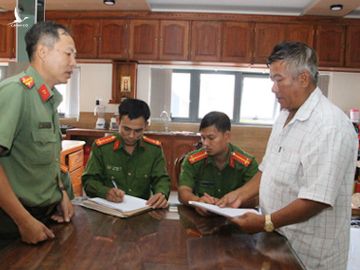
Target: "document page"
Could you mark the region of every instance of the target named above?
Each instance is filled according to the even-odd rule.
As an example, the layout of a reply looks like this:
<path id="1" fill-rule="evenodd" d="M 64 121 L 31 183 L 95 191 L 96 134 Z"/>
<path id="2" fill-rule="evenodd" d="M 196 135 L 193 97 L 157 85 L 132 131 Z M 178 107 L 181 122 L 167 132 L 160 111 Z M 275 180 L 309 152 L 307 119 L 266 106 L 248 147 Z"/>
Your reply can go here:
<path id="1" fill-rule="evenodd" d="M 148 207 L 149 207 L 146 203 L 147 201 L 143 199 L 139 198 L 129 195 L 124 195 L 124 199 L 123 202 L 117 203 L 111 202 L 107 200 L 100 198 L 97 197 L 93 198 L 89 198 L 89 200 L 97 203 L 104 206 L 123 212 L 128 212 L 141 209 Z"/>
<path id="2" fill-rule="evenodd" d="M 252 213 L 259 214 L 259 212 L 254 209 L 250 208 L 221 208 L 215 205 L 204 203 L 203 202 L 189 201 L 189 204 L 192 205 L 199 207 L 201 207 L 211 212 L 227 217 L 231 218 L 243 215 L 244 214 L 249 212 Z"/>

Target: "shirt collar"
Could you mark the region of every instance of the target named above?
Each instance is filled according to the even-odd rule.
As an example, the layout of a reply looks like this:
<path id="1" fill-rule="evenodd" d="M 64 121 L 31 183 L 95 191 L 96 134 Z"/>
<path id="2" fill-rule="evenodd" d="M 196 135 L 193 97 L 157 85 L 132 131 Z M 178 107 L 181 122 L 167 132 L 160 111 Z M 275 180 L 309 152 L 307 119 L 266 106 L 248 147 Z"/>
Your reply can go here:
<path id="1" fill-rule="evenodd" d="M 290 124 L 296 120 L 301 121 L 305 121 L 309 118 L 313 111 L 316 107 L 320 100 L 323 95 L 319 87 L 317 87 L 309 96 L 306 100 L 300 107 L 293 118 L 289 123 Z"/>
<path id="2" fill-rule="evenodd" d="M 125 145 L 124 146 L 124 141 L 120 134 L 119 133 L 115 133 L 116 138 L 120 143 L 119 147 L 116 148 L 119 149 L 123 149 Z M 145 148 L 146 146 L 143 141 L 143 139 L 138 140 L 135 146 L 135 150 L 141 147 L 141 148 Z"/>
<path id="3" fill-rule="evenodd" d="M 228 149 L 227 156 L 224 168 L 230 163 L 231 152 L 233 151 L 233 147 L 229 142 L 228 147 Z M 206 162 L 214 165 L 215 167 L 216 165 L 215 166 L 215 161 L 213 157 L 213 156 L 208 156 Z"/>

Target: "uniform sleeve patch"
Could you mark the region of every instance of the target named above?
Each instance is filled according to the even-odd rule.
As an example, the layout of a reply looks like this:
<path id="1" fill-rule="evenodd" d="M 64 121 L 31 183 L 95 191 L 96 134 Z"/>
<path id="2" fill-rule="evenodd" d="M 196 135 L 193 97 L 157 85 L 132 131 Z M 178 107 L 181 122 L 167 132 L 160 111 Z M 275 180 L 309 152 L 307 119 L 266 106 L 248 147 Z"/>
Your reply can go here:
<path id="1" fill-rule="evenodd" d="M 31 76 L 25 75 L 27 76 L 22 76 L 24 77 L 20 78 L 21 83 L 27 87 L 29 89 L 31 89 L 34 85 L 35 84 L 34 80 Z"/>
<path id="2" fill-rule="evenodd" d="M 248 167 L 250 164 L 252 160 L 253 159 L 251 159 L 244 155 L 239 153 L 240 152 L 232 152 L 231 155 L 230 162 L 232 165 L 236 161 L 240 163 L 246 167 Z"/>
<path id="3" fill-rule="evenodd" d="M 103 137 L 96 140 L 95 139 L 95 143 L 97 146 L 101 146 L 112 142 L 116 140 L 116 136 L 112 135 L 104 137 Z"/>
<path id="4" fill-rule="evenodd" d="M 202 160 L 208 157 L 208 155 L 206 151 L 205 150 L 201 150 L 203 151 L 197 152 L 193 154 L 188 157 L 188 160 L 190 164 L 194 164 L 201 160 Z"/>
<path id="5" fill-rule="evenodd" d="M 158 140 L 152 139 L 145 136 L 143 136 L 143 140 L 148 143 L 158 146 L 161 146 L 161 142 Z"/>

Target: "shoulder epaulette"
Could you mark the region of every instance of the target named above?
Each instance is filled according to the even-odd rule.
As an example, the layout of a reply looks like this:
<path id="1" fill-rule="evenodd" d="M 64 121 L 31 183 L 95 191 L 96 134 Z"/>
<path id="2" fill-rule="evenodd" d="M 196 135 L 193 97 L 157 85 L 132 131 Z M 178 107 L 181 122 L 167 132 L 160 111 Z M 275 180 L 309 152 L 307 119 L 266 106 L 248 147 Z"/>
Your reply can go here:
<path id="1" fill-rule="evenodd" d="M 208 155 L 206 151 L 204 150 L 197 152 L 193 154 L 188 157 L 188 160 L 190 164 L 193 164 L 203 159 L 208 157 Z"/>
<path id="2" fill-rule="evenodd" d="M 161 146 L 161 142 L 158 140 L 152 139 L 145 136 L 143 136 L 143 140 L 148 143 L 158 146 Z"/>
<path id="3" fill-rule="evenodd" d="M 231 153 L 230 161 L 230 165 L 235 163 L 233 162 L 236 161 L 240 163 L 246 167 L 248 167 L 250 164 L 252 160 L 252 159 L 238 152 L 235 152 L 235 151 Z"/>
<path id="4" fill-rule="evenodd" d="M 95 144 L 98 146 L 101 146 L 107 144 L 116 140 L 116 136 L 112 135 L 104 137 L 103 137 L 95 140 Z"/>
<path id="5" fill-rule="evenodd" d="M 30 76 L 26 75 L 20 78 L 21 83 L 27 87 L 29 89 L 31 89 L 34 85 L 35 84 L 34 79 Z"/>

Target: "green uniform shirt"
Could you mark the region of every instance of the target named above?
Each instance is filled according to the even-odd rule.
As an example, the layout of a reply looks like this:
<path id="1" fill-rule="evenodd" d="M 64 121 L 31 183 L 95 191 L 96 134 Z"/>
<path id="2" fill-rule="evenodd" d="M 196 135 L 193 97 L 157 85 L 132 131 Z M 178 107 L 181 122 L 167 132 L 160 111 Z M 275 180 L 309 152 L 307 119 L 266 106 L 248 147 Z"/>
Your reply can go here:
<path id="1" fill-rule="evenodd" d="M 216 166 L 213 157 L 207 155 L 204 149 L 195 150 L 187 155 L 182 165 L 179 182 L 179 186 L 187 186 L 192 188 L 194 194 L 201 197 L 205 192 L 214 197 L 219 198 L 223 197 L 226 194 L 242 186 L 256 174 L 258 170 L 258 165 L 254 157 L 245 152 L 239 148 L 229 143 L 229 152 L 228 159 L 223 169 L 219 170 Z M 235 153 L 242 158 L 234 158 L 233 153 Z M 196 158 L 191 162 L 192 157 Z"/>
<path id="2" fill-rule="evenodd" d="M 57 110 L 62 98 L 59 92 L 55 89 L 50 89 L 44 82 L 38 73 L 30 66 L 26 71 L 5 80 L 0 83 L 0 145 L 7 150 L 5 154 L 0 157 L 0 163 L 3 168 L 16 195 L 23 204 L 30 207 L 37 206 L 44 206 L 61 201 L 62 194 L 58 186 L 58 178 L 60 174 L 59 162 L 61 143 L 61 135 Z M 27 81 L 28 85 L 19 80 L 25 76 L 31 76 L 32 79 Z"/>
<path id="3" fill-rule="evenodd" d="M 168 198 L 170 190 L 170 179 L 166 170 L 164 157 L 162 149 L 160 145 L 155 145 L 147 142 L 142 139 L 138 143 L 134 151 L 131 155 L 125 151 L 122 139 L 119 134 L 114 134 L 114 139 L 107 143 L 101 145 L 93 144 L 92 150 L 84 172 L 82 176 L 82 180 L 85 192 L 90 196 L 95 196 L 105 198 L 109 189 L 114 187 L 111 181 L 115 181 L 118 188 L 122 190 L 127 194 L 145 199 L 150 198 L 150 190 L 154 194 L 161 192 Z"/>

